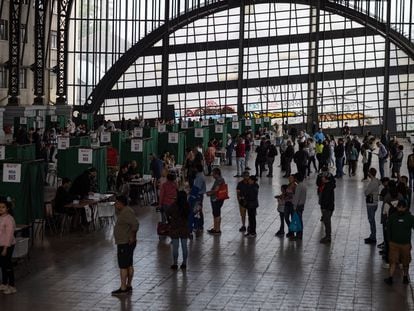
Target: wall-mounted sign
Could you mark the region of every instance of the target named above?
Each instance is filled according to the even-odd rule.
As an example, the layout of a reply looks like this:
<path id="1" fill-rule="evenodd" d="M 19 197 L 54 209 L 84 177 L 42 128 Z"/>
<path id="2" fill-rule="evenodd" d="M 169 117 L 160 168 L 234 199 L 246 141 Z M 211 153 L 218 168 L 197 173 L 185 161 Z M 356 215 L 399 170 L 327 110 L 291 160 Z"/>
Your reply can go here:
<path id="1" fill-rule="evenodd" d="M 131 152 L 142 152 L 143 150 L 143 143 L 142 139 L 132 139 L 131 142 Z"/>
<path id="2" fill-rule="evenodd" d="M 21 179 L 21 164 L 11 163 L 4 163 L 3 166 L 3 182 L 9 182 L 16 183 L 20 183 Z"/>
<path id="3" fill-rule="evenodd" d="M 5 146 L 3 145 L 4 146 L 0 146 L 0 160 L 4 160 L 5 158 Z"/>
<path id="4" fill-rule="evenodd" d="M 57 140 L 58 146 L 58 150 L 63 150 L 67 149 L 70 145 L 70 141 L 69 137 L 63 136 L 58 136 Z"/>
<path id="5" fill-rule="evenodd" d="M 109 132 L 102 132 L 101 135 L 101 142 L 104 143 L 110 143 L 111 141 L 111 133 Z"/>
<path id="6" fill-rule="evenodd" d="M 252 121 L 250 119 L 246 119 L 248 120 L 245 120 L 245 126 L 251 126 L 252 125 Z"/>
<path id="7" fill-rule="evenodd" d="M 135 137 L 142 138 L 143 136 L 143 128 L 139 127 L 135 127 L 134 129 L 133 136 Z"/>
<path id="8" fill-rule="evenodd" d="M 166 125 L 164 124 L 159 124 L 158 127 L 158 131 L 159 133 L 163 133 L 166 132 Z"/>
<path id="9" fill-rule="evenodd" d="M 215 127 L 215 133 L 223 133 L 223 125 L 221 124 L 216 124 Z"/>
<path id="10" fill-rule="evenodd" d="M 78 163 L 81 164 L 92 164 L 92 149 L 84 149 L 82 148 L 78 150 Z"/>
<path id="11" fill-rule="evenodd" d="M 178 133 L 168 133 L 168 143 L 176 143 L 174 144 L 178 143 Z"/>
<path id="12" fill-rule="evenodd" d="M 203 128 L 197 128 L 193 129 L 195 130 L 194 136 L 197 138 L 202 138 L 204 137 L 204 133 Z"/>
<path id="13" fill-rule="evenodd" d="M 232 129 L 234 129 L 238 130 L 239 128 L 239 122 L 232 122 Z"/>

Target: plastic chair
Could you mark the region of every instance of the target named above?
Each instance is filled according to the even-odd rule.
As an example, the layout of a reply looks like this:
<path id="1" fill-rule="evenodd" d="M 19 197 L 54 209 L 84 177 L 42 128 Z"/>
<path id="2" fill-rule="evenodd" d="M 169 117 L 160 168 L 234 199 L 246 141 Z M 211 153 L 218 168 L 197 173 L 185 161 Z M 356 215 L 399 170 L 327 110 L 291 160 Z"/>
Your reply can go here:
<path id="1" fill-rule="evenodd" d="M 17 262 L 21 261 L 25 263 L 26 268 L 27 272 L 30 272 L 28 267 L 29 251 L 29 238 L 22 238 L 18 237 L 20 238 L 16 238 L 16 242 L 14 250 L 12 255 L 12 259 Z"/>
<path id="2" fill-rule="evenodd" d="M 114 206 L 115 202 L 102 202 L 97 204 L 97 214 L 99 221 L 100 226 L 103 227 L 103 224 L 115 223 L 115 208 Z"/>

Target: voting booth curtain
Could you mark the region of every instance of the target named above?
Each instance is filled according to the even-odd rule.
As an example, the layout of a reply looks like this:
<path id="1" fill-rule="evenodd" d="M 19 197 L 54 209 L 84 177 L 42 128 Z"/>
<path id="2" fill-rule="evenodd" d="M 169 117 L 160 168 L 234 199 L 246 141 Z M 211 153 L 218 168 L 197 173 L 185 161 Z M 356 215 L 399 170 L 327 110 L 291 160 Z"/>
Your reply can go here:
<path id="1" fill-rule="evenodd" d="M 186 144 L 186 133 L 184 132 L 179 132 L 177 133 L 176 133 L 178 137 L 177 143 L 169 143 L 169 139 L 168 138 L 169 133 L 159 133 L 159 138 L 160 154 L 167 152 L 175 156 L 176 163 L 181 165 L 184 163 L 185 151 L 187 145 Z"/>
<path id="2" fill-rule="evenodd" d="M 10 158 L 14 160 L 25 161 L 31 160 L 35 160 L 36 158 L 35 148 L 35 144 L 28 144 L 26 145 L 6 145 L 5 150 L 5 156 L 6 158 Z"/>
<path id="3" fill-rule="evenodd" d="M 122 143 L 120 158 L 120 165 L 129 162 L 133 160 L 137 161 L 138 166 L 138 170 L 141 175 L 150 173 L 149 166 L 149 157 L 150 153 L 153 153 L 152 147 L 154 146 L 152 138 L 136 138 L 132 139 L 128 139 L 123 142 Z M 136 143 L 139 142 L 139 144 Z"/>

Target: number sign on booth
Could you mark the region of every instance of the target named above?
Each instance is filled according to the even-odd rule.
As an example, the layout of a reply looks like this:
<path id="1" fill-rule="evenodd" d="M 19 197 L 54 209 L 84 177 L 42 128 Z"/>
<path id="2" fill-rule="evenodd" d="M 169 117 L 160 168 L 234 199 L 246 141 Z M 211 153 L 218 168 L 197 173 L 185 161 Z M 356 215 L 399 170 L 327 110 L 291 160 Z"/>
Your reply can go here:
<path id="1" fill-rule="evenodd" d="M 238 116 L 237 115 L 233 115 L 232 117 L 232 121 L 235 122 L 239 121 L 238 120 Z"/>
<path id="2" fill-rule="evenodd" d="M 21 179 L 21 164 L 9 163 L 4 163 L 3 166 L 3 182 L 20 183 Z"/>
<path id="3" fill-rule="evenodd" d="M 84 113 L 82 113 L 81 118 L 83 120 L 87 120 L 88 119 L 88 115 Z"/>
<path id="4" fill-rule="evenodd" d="M 181 128 L 184 129 L 188 129 L 188 122 L 186 121 L 182 121 L 181 124 Z"/>
<path id="5" fill-rule="evenodd" d="M 216 124 L 215 127 L 215 132 L 218 133 L 223 133 L 223 125 L 219 124 Z"/>
<path id="6" fill-rule="evenodd" d="M 131 152 L 143 152 L 143 140 L 141 139 L 132 139 L 131 142 Z"/>
<path id="7" fill-rule="evenodd" d="M 83 164 L 92 164 L 92 149 L 84 149 L 82 148 L 78 150 L 78 163 Z"/>
<path id="8" fill-rule="evenodd" d="M 254 140 L 254 144 L 255 146 L 259 146 L 261 142 L 261 140 Z"/>
<path id="9" fill-rule="evenodd" d="M 252 125 L 252 121 L 250 119 L 246 119 L 248 120 L 245 120 L 245 126 L 251 126 Z"/>
<path id="10" fill-rule="evenodd" d="M 255 124 L 257 125 L 261 125 L 262 121 L 261 118 L 259 118 L 255 120 Z"/>
<path id="11" fill-rule="evenodd" d="M 195 135 L 193 135 L 197 138 L 203 138 L 204 134 L 203 128 L 195 128 Z"/>
<path id="12" fill-rule="evenodd" d="M 135 127 L 134 130 L 134 135 L 132 136 L 142 138 L 143 136 L 143 128 L 137 127 Z"/>
<path id="13" fill-rule="evenodd" d="M 27 124 L 27 118 L 25 117 L 20 117 L 20 124 Z"/>
<path id="14" fill-rule="evenodd" d="M 269 122 L 269 120 L 270 122 L 269 117 L 265 117 L 264 120 L 264 122 Z"/>
<path id="15" fill-rule="evenodd" d="M 232 129 L 234 129 L 238 130 L 239 128 L 239 122 L 232 122 Z"/>
<path id="16" fill-rule="evenodd" d="M 111 133 L 109 132 L 102 132 L 101 135 L 101 142 L 104 143 L 110 143 L 111 141 Z"/>
<path id="17" fill-rule="evenodd" d="M 209 120 L 202 120 L 202 126 L 208 126 L 209 124 Z"/>
<path id="18" fill-rule="evenodd" d="M 165 124 L 162 124 L 158 125 L 158 131 L 159 133 L 163 133 L 166 132 L 166 126 Z"/>
<path id="19" fill-rule="evenodd" d="M 57 116 L 56 115 L 52 115 L 50 118 L 51 122 L 57 122 Z"/>
<path id="20" fill-rule="evenodd" d="M 178 133 L 168 133 L 168 143 L 172 143 L 177 144 L 178 142 Z"/>
<path id="21" fill-rule="evenodd" d="M 58 142 L 58 150 L 63 150 L 67 149 L 70 145 L 70 141 L 69 137 L 61 136 L 59 136 L 57 140 Z"/>
<path id="22" fill-rule="evenodd" d="M 0 146 L 0 160 L 4 160 L 5 158 L 5 146 L 3 145 L 4 146 Z"/>
<path id="23" fill-rule="evenodd" d="M 218 119 L 218 123 L 223 124 L 224 124 L 225 121 L 223 117 L 221 117 Z"/>

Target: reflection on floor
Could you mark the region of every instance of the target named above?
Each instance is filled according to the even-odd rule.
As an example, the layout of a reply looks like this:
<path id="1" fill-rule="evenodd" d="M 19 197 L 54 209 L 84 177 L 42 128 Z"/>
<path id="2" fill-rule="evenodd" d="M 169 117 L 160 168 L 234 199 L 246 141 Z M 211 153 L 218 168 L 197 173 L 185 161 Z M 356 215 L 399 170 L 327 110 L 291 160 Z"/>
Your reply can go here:
<path id="1" fill-rule="evenodd" d="M 363 193 L 362 167 L 359 162 L 358 175 L 351 178 L 347 176 L 337 182 L 336 195 L 336 209 L 333 216 L 333 239 L 331 245 L 320 244 L 319 240 L 323 235 L 323 227 L 320 221 L 320 211 L 317 201 L 314 172 L 305 182 L 308 186 L 308 196 L 304 214 L 304 236 L 302 242 L 292 242 L 285 238 L 274 237 L 280 224 L 274 195 L 278 194 L 281 184 L 287 182 L 281 176 L 277 158 L 275 164 L 275 177 L 271 179 L 266 177 L 260 179 L 260 206 L 258 210 L 257 237 L 248 239 L 238 232 L 240 225 L 239 213 L 235 199 L 235 187 L 237 179 L 233 177 L 235 168 L 223 167 L 224 176 L 230 187 L 230 199 L 223 205 L 222 236 L 211 236 L 206 233 L 189 243 L 189 259 L 187 272 L 170 270 L 171 259 L 169 240 L 159 240 L 156 234 L 156 226 L 159 216 L 152 207 L 135 207 L 140 222 L 139 241 L 135 253 L 135 277 L 132 294 L 120 299 L 111 296 L 110 292 L 119 287 L 119 279 L 111 228 L 91 233 L 73 233 L 62 237 L 47 237 L 44 242 L 36 242 L 29 262 L 30 274 L 25 273 L 18 268 L 17 294 L 12 296 L 0 295 L 1 310 L 60 310 L 259 310 L 414 310 L 412 286 L 404 286 L 398 275 L 392 287 L 385 285 L 383 279 L 387 275 L 376 247 L 364 244 L 363 238 L 368 237 L 369 230 Z M 207 200 L 204 209 L 206 230 L 212 223 L 211 206 Z M 382 240 L 380 224 L 378 220 L 378 240 Z M 212 177 L 207 177 L 209 188 L 212 183 Z M 411 148 L 405 148 L 407 155 Z"/>

